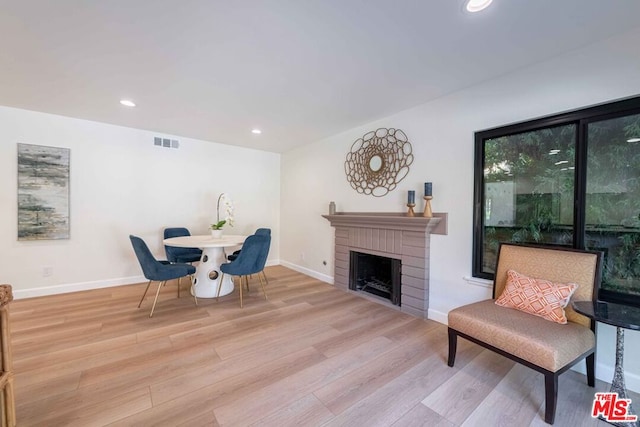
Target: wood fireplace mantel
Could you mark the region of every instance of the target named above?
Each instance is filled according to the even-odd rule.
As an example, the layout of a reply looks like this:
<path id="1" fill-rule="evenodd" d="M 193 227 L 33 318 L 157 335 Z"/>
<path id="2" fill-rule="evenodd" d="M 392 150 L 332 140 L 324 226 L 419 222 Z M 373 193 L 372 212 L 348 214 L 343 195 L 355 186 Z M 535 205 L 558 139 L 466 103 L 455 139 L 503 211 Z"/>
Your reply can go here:
<path id="1" fill-rule="evenodd" d="M 338 212 L 333 215 L 321 215 L 325 218 L 330 221 L 332 226 L 362 227 L 382 227 L 388 229 L 419 231 L 426 231 L 431 234 L 448 235 L 448 213 L 433 213 L 433 218 L 424 218 L 421 212 L 412 218 L 403 213 L 367 212 Z"/>
<path id="2" fill-rule="evenodd" d="M 350 252 L 354 251 L 387 257 L 401 260 L 401 311 L 427 319 L 429 295 L 429 273 L 430 239 L 431 234 L 447 235 L 447 213 L 433 213 L 433 218 L 425 218 L 421 213 L 411 218 L 404 213 L 339 212 L 333 215 L 322 215 L 335 229 L 335 262 L 334 285 L 347 291 L 349 287 Z"/>

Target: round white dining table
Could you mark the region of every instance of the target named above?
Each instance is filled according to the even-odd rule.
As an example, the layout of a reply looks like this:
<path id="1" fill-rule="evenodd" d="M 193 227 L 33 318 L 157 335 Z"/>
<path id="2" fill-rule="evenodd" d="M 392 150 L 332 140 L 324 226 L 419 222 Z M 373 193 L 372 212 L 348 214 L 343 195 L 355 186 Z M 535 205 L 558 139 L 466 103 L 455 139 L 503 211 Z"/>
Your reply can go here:
<path id="1" fill-rule="evenodd" d="M 227 262 L 223 248 L 229 247 L 240 246 L 248 236 L 238 235 L 224 235 L 219 238 L 215 238 L 210 235 L 194 235 L 170 238 L 163 240 L 164 245 L 178 247 L 196 247 L 202 249 L 202 256 L 200 262 L 196 267 L 196 272 L 194 282 L 194 288 L 195 296 L 199 298 L 215 298 L 218 293 L 218 286 L 220 286 L 220 296 L 226 295 L 232 293 L 234 289 L 234 284 L 231 275 L 225 275 L 223 283 L 220 283 L 222 276 L 220 269 L 220 265 Z"/>

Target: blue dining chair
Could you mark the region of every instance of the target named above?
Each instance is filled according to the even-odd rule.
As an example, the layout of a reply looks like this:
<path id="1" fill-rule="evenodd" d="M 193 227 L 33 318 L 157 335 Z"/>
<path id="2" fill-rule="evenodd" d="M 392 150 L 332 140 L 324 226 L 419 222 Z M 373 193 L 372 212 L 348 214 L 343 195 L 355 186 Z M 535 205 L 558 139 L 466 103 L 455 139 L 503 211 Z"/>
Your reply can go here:
<path id="1" fill-rule="evenodd" d="M 195 248 L 189 248 L 175 247 L 164 245 L 165 251 L 168 261 L 172 263 L 191 263 L 200 261 L 202 254 L 202 250 Z M 189 236 L 191 235 L 190 231 L 186 228 L 182 227 L 172 227 L 164 229 L 164 239 L 176 237 Z M 178 280 L 178 297 L 180 297 L 181 277 Z"/>
<path id="2" fill-rule="evenodd" d="M 176 263 L 172 264 L 167 261 L 157 261 L 146 244 L 142 239 L 136 236 L 129 235 L 134 251 L 142 269 L 144 275 L 149 281 L 138 306 L 140 308 L 152 281 L 158 281 L 158 287 L 149 317 L 152 317 L 158 298 L 161 287 L 165 285 L 166 281 L 186 276 L 190 276 L 194 274 L 196 270 L 192 265 L 180 263 Z M 193 291 L 196 305 L 197 305 L 197 298 Z"/>
<path id="3" fill-rule="evenodd" d="M 248 275 L 259 273 L 263 269 L 270 246 L 271 236 L 267 235 L 254 235 L 248 236 L 244 243 L 241 251 L 233 262 L 222 264 L 220 268 L 222 275 L 218 286 L 217 299 L 219 296 L 221 285 L 224 279 L 224 274 L 228 274 L 234 276 L 239 276 L 240 280 L 239 286 L 240 300 L 240 307 L 243 308 L 243 280 L 248 287 Z M 265 299 L 268 299 L 266 293 L 262 276 L 259 277 Z"/>
<path id="4" fill-rule="evenodd" d="M 271 238 L 270 229 L 258 229 L 261 230 L 268 230 L 268 235 L 265 231 L 262 235 L 266 235 L 268 238 L 266 245 L 262 249 L 261 254 L 260 252 L 258 263 L 259 261 L 259 268 L 258 277 L 261 274 L 265 281 L 265 284 L 268 285 L 268 280 L 264 270 L 270 249 Z"/>
<path id="5" fill-rule="evenodd" d="M 254 234 L 257 235 L 262 235 L 271 236 L 271 229 L 269 228 L 258 228 Z M 231 261 L 235 260 L 240 253 L 242 249 L 235 251 L 232 254 L 228 256 L 228 260 Z M 262 274 L 266 284 L 268 285 L 268 280 L 263 268 L 258 274 Z M 266 257 L 265 259 L 265 265 L 266 263 Z M 268 252 L 267 250 L 267 254 L 268 256 Z"/>
<path id="6" fill-rule="evenodd" d="M 195 248 L 190 248 L 174 247 L 165 245 L 165 251 L 167 256 L 167 260 L 172 263 L 190 263 L 199 261 L 201 258 L 202 250 Z M 164 239 L 185 236 L 190 236 L 191 234 L 187 228 L 182 227 L 164 228 Z"/>

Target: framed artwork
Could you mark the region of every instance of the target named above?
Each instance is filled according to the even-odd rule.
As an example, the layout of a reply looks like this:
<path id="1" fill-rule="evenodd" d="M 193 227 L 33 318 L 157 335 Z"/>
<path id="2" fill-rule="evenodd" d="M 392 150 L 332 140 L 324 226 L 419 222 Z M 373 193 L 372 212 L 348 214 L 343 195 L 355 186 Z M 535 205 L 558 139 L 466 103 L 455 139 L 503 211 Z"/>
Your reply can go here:
<path id="1" fill-rule="evenodd" d="M 18 171 L 18 240 L 42 240 L 69 239 L 70 235 L 69 205 L 70 149 L 18 143 L 17 151 Z"/>

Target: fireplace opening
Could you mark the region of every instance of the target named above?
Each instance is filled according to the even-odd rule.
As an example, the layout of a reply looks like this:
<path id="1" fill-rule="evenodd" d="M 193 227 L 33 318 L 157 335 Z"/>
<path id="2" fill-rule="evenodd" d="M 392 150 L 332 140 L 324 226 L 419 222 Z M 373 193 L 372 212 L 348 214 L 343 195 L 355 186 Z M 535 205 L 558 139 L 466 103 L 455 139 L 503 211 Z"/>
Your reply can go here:
<path id="1" fill-rule="evenodd" d="M 393 304 L 400 306 L 401 260 L 358 252 L 350 251 L 350 277 L 349 288 L 355 291 L 366 292 L 388 300 Z"/>

